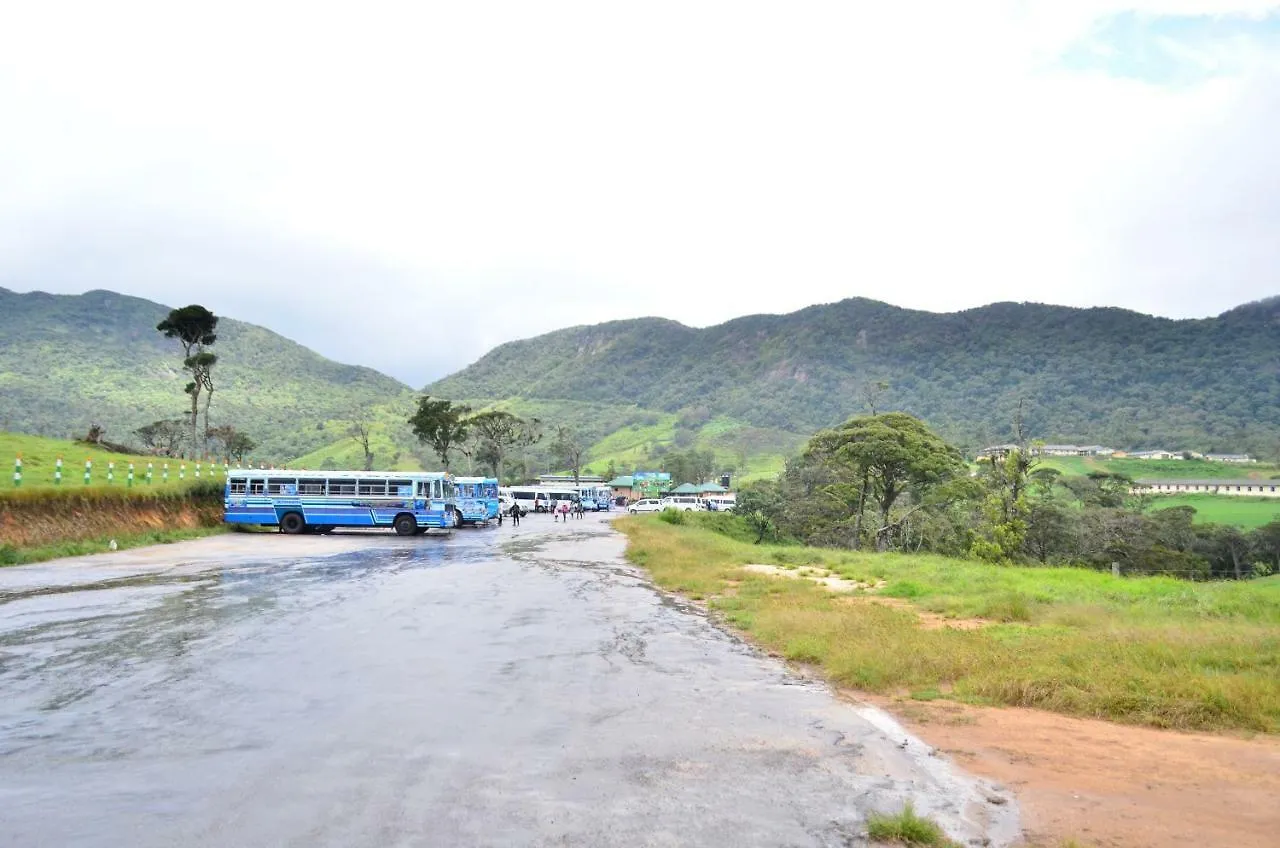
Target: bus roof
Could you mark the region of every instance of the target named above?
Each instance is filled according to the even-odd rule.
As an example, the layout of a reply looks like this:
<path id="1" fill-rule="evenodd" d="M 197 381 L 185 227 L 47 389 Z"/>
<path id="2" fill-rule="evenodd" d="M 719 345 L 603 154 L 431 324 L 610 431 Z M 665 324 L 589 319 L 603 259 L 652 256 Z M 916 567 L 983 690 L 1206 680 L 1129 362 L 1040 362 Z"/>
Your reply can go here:
<path id="1" fill-rule="evenodd" d="M 484 477 L 462 476 L 456 476 L 452 478 L 454 483 L 461 484 L 498 484 L 497 478 Z"/>
<path id="2" fill-rule="evenodd" d="M 257 479 L 283 478 L 288 479 L 300 478 L 355 479 L 380 479 L 403 480 L 441 479 L 449 477 L 446 472 L 426 472 L 418 471 L 386 472 L 294 470 L 279 469 L 273 470 L 243 469 L 229 469 L 227 473 L 228 477 L 253 477 Z"/>

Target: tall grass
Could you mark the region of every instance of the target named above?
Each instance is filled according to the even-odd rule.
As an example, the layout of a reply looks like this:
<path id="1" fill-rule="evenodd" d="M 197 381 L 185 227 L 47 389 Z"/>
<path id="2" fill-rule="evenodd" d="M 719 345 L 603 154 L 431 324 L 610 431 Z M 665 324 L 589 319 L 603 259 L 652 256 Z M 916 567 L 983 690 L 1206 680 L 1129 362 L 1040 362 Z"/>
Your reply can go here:
<path id="1" fill-rule="evenodd" d="M 730 623 L 787 658 L 819 665 L 839 684 L 885 693 L 944 691 L 970 702 L 1024 706 L 1156 727 L 1280 732 L 1280 576 L 1245 582 L 1194 584 L 1163 577 L 1123 578 L 1079 568 L 1004 567 L 942 557 L 862 553 L 795 547 L 757 546 L 690 525 L 674 526 L 648 516 L 622 519 L 616 523 L 629 537 L 628 558 L 648 569 L 660 586 L 708 601 Z M 915 611 L 835 595 L 804 580 L 784 580 L 741 570 L 740 565 L 753 562 L 822 567 L 847 577 L 884 585 L 877 593 L 945 617 L 986 619 L 981 629 L 924 628 Z"/>
<path id="2" fill-rule="evenodd" d="M 941 827 L 935 822 L 916 813 L 911 802 L 907 802 L 902 812 L 897 814 L 872 813 L 868 818 L 868 837 L 874 841 L 913 846 L 937 846 L 937 848 L 950 848 L 956 844 L 947 838 Z"/>

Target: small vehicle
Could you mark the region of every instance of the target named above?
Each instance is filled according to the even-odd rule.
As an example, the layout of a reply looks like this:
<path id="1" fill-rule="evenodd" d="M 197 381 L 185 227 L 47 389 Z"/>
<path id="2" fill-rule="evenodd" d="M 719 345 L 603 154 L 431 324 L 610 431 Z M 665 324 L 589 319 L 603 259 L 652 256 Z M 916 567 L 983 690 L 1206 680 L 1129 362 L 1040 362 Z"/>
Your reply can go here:
<path id="1" fill-rule="evenodd" d="M 661 499 L 659 509 L 675 509 L 681 511 L 698 511 L 707 509 L 698 497 L 674 496 Z"/>
<path id="2" fill-rule="evenodd" d="M 658 512 L 662 510 L 661 500 L 655 499 L 641 499 L 633 503 L 627 508 L 629 513 L 634 514 L 652 512 Z"/>

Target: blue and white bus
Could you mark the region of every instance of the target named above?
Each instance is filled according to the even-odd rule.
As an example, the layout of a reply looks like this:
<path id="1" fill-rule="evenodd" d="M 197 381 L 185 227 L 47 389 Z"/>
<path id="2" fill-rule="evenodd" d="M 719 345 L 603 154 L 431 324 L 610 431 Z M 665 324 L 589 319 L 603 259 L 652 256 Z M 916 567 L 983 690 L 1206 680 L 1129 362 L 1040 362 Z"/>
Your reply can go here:
<path id="1" fill-rule="evenodd" d="M 282 532 L 293 534 L 308 532 L 327 533 L 338 527 L 366 527 L 393 528 L 400 535 L 409 536 L 432 528 L 451 529 L 460 525 L 461 516 L 455 505 L 453 487 L 448 475 L 442 472 L 374 472 L 237 470 L 228 473 L 224 494 L 224 518 L 227 523 L 278 526 Z"/>
<path id="2" fill-rule="evenodd" d="M 453 477 L 456 496 L 456 505 L 460 512 L 462 523 L 481 524 L 498 517 L 499 505 L 499 487 L 497 478 L 477 477 Z"/>

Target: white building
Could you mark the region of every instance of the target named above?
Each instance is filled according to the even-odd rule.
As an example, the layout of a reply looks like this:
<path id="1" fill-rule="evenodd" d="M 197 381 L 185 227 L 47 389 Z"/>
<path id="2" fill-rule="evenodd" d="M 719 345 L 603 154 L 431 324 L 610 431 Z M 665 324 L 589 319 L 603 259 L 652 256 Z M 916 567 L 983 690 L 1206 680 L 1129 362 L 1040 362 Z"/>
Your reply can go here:
<path id="1" fill-rule="evenodd" d="M 1211 462 L 1234 463 L 1253 463 L 1257 461 L 1246 454 L 1205 454 L 1204 459 Z"/>
<path id="2" fill-rule="evenodd" d="M 1167 495 L 1172 494 L 1206 494 L 1232 496 L 1275 497 L 1280 498 L 1280 480 L 1137 480 L 1130 491 L 1135 494 Z"/>
<path id="3" fill-rule="evenodd" d="M 1172 460 L 1179 460 L 1183 459 L 1182 453 L 1176 453 L 1166 450 L 1158 449 L 1149 451 L 1136 451 L 1128 453 L 1128 457 L 1137 459 Z"/>

